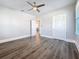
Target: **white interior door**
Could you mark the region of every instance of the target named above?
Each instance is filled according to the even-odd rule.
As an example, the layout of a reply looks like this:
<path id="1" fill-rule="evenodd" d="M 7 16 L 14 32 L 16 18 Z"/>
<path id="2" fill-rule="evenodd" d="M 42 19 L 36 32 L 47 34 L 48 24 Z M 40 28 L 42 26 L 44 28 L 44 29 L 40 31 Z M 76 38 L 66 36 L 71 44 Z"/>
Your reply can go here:
<path id="1" fill-rule="evenodd" d="M 61 38 L 59 39 L 63 38 L 66 39 L 66 15 L 64 14 L 58 14 L 53 16 L 53 20 L 52 23 L 53 21 L 52 25 L 53 31 L 52 29 L 53 37 L 56 38 Z"/>

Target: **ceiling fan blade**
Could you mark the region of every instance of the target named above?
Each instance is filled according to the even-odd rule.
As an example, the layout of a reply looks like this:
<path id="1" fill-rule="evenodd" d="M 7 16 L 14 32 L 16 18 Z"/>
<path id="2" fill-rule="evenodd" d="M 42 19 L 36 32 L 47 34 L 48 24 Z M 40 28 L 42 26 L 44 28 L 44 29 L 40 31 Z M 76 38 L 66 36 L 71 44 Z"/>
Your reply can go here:
<path id="1" fill-rule="evenodd" d="M 38 12 L 41 12 L 39 11 L 41 10 L 37 9 Z"/>
<path id="2" fill-rule="evenodd" d="M 30 2 L 26 1 L 27 3 L 33 7 L 33 6 Z"/>
<path id="3" fill-rule="evenodd" d="M 32 8 L 27 11 L 33 10 L 33 8 Z"/>
<path id="4" fill-rule="evenodd" d="M 46 5 L 44 4 L 39 5 L 37 6 L 38 8 Z"/>

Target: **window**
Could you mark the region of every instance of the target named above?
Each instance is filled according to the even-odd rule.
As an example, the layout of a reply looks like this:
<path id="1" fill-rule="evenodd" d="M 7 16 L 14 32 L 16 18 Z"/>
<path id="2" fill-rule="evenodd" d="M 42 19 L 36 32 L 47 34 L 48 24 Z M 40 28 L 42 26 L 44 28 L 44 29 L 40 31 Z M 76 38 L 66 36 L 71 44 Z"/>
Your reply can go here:
<path id="1" fill-rule="evenodd" d="M 76 34 L 79 35 L 79 0 L 76 6 Z"/>

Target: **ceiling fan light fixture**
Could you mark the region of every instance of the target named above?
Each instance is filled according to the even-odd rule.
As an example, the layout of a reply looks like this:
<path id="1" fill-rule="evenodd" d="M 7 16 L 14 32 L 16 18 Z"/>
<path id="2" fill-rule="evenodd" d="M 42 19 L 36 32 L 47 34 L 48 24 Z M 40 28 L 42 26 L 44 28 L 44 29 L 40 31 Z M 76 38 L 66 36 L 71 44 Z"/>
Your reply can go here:
<path id="1" fill-rule="evenodd" d="M 37 7 L 33 7 L 33 10 L 36 11 L 37 9 Z"/>
<path id="2" fill-rule="evenodd" d="M 45 4 L 43 4 L 37 5 L 35 1 L 32 5 L 30 2 L 26 1 L 30 6 L 31 6 L 33 7 L 29 10 L 31 10 L 35 11 L 40 12 L 39 8 L 43 6 L 45 6 Z"/>

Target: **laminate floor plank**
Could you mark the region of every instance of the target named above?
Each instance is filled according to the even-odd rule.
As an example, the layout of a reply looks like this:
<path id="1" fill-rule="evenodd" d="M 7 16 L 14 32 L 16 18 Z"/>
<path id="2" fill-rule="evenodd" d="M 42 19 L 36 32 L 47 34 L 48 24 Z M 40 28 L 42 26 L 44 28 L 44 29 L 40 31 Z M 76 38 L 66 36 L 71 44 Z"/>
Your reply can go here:
<path id="1" fill-rule="evenodd" d="M 44 37 L 40 37 L 40 40 L 35 39 L 35 37 L 32 37 L 31 41 L 30 38 L 24 38 L 22 39 L 9 42 L 3 43 L 0 44 L 0 59 L 79 59 L 79 53 L 75 44 L 73 43 L 62 41 L 64 40 L 52 39 Z M 38 44 L 39 43 L 41 44 Z"/>

